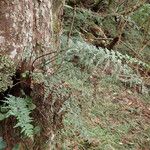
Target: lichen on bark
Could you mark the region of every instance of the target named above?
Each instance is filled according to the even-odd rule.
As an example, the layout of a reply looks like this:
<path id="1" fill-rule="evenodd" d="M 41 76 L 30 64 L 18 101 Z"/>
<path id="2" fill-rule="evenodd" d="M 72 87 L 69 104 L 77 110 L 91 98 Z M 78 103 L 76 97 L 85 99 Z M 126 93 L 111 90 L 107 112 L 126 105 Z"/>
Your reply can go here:
<path id="1" fill-rule="evenodd" d="M 4 0 L 0 0 L 0 92 L 6 90 L 10 87 L 9 95 L 10 94 L 17 97 L 23 97 L 23 92 L 28 96 L 32 98 L 33 102 L 36 106 L 36 109 L 32 113 L 34 124 L 40 127 L 41 131 L 39 135 L 35 135 L 34 143 L 27 139 L 23 139 L 21 134 L 16 134 L 16 131 L 13 127 L 15 121 L 10 118 L 0 123 L 2 130 L 0 133 L 4 138 L 7 144 L 7 149 L 12 149 L 16 144 L 20 143 L 29 147 L 28 149 L 44 150 L 45 143 L 51 147 L 51 144 L 56 136 L 58 130 L 60 130 L 60 125 L 62 124 L 62 120 L 63 114 L 57 113 L 61 110 L 64 100 L 58 98 L 54 104 L 53 97 L 51 91 L 49 92 L 47 97 L 45 99 L 45 93 L 46 85 L 42 82 L 41 84 L 41 74 L 37 75 L 38 70 L 44 74 L 48 74 L 49 76 L 48 70 L 53 70 L 52 66 L 45 67 L 45 62 L 51 58 L 53 58 L 53 55 L 47 55 L 56 51 L 60 45 L 61 21 L 64 0 L 36 0 L 32 1 L 28 0 L 10 0 L 12 1 Z M 29 71 L 32 75 L 26 76 Z M 60 2 L 57 8 L 56 2 Z M 37 76 L 35 80 L 34 76 L 34 72 Z M 7 94 L 7 90 L 4 96 L 4 98 Z M 54 32 L 55 27 L 58 29 Z M 36 79 L 38 80 L 36 84 L 35 82 Z M 21 76 L 25 74 L 25 77 Z M 9 129 L 9 133 L 7 132 Z"/>
<path id="2" fill-rule="evenodd" d="M 9 87 L 11 87 L 13 83 L 12 78 L 12 77 L 15 73 L 15 67 L 14 63 L 11 58 L 6 55 L 0 55 L 0 92 L 6 91 L 8 88 Z"/>

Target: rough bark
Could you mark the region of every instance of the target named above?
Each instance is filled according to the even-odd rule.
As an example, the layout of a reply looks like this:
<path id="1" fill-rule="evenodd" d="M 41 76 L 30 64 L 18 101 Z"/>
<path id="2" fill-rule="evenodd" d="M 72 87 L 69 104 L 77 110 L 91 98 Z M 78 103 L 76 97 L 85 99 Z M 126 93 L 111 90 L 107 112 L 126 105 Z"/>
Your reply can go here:
<path id="1" fill-rule="evenodd" d="M 15 63 L 17 68 L 16 72 L 19 77 L 20 73 L 27 71 L 32 70 L 31 62 L 39 56 L 50 52 L 54 50 L 59 47 L 59 40 L 61 32 L 61 13 L 64 0 L 10 0 L 12 1 L 4 0 L 0 0 L 0 55 L 8 55 Z M 55 101 L 57 103 L 54 106 L 54 111 L 52 112 L 49 111 L 52 106 L 52 97 L 51 92 L 43 103 L 42 101 L 44 98 L 44 84 L 33 84 L 30 77 L 30 79 L 24 80 L 28 86 L 21 84 L 19 84 L 11 90 L 14 96 L 20 96 L 21 90 L 22 88 L 26 94 L 32 97 L 37 106 L 36 110 L 31 114 L 34 116 L 38 116 L 38 118 L 35 118 L 35 124 L 45 125 L 42 129 L 40 136 L 35 137 L 35 142 L 24 141 L 25 144 L 31 148 L 29 149 L 43 150 L 42 145 L 48 141 L 51 142 L 56 132 L 61 125 L 62 119 L 62 115 L 57 116 L 57 112 L 61 109 L 63 101 L 61 103 L 59 99 Z M 18 138 L 12 136 L 16 133 L 13 129 L 14 121 L 16 121 L 12 118 L 1 123 L 3 133 L 1 133 L 4 137 L 7 143 L 7 150 L 11 150 L 16 143 L 22 141 Z M 32 61 L 24 59 L 26 54 L 30 57 L 31 56 Z M 47 117 L 46 121 L 43 117 Z M 7 131 L 13 130 L 11 133 Z M 49 117 L 49 112 L 51 114 Z M 35 92 L 31 92 L 31 90 Z"/>
<path id="2" fill-rule="evenodd" d="M 40 49 L 37 49 L 38 45 L 42 45 L 44 51 L 49 51 L 48 47 L 49 47 L 52 41 L 52 2 L 49 0 L 42 0 L 44 1 L 36 0 L 31 0 L 33 1 L 27 0 L 15 0 L 9 1 L 5 0 L 1 0 L 0 3 L 0 43 L 1 54 L 2 52 L 6 54 L 6 52 L 11 56 L 9 57 L 14 58 L 21 59 L 19 58 L 19 54 L 23 53 L 24 50 L 28 50 L 37 52 Z"/>

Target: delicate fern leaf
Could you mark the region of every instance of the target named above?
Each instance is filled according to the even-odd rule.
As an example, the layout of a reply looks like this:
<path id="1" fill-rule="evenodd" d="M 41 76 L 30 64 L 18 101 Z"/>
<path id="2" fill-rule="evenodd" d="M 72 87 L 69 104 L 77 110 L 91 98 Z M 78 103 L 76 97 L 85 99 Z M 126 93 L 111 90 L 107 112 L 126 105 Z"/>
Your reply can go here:
<path id="1" fill-rule="evenodd" d="M 34 128 L 32 124 L 30 123 L 32 123 L 32 119 L 29 115 L 31 114 L 31 110 L 28 106 L 29 98 L 23 98 L 17 97 L 10 95 L 10 96 L 6 98 L 6 102 L 7 106 L 6 107 L 4 107 L 8 109 L 7 116 L 7 117 L 12 116 L 16 117 L 17 121 L 17 125 L 16 123 L 15 127 L 21 127 L 21 133 L 23 132 L 26 136 L 33 139 L 33 128 Z"/>

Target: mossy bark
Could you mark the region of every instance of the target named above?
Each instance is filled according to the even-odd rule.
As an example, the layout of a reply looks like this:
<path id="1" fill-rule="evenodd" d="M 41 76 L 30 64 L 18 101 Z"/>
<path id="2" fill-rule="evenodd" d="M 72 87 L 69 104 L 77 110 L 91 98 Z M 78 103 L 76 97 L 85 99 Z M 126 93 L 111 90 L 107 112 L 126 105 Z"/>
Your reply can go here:
<path id="1" fill-rule="evenodd" d="M 38 57 L 47 53 L 57 50 L 60 45 L 61 23 L 62 7 L 63 9 L 64 0 L 11 0 L 12 1 L 5 0 L 1 0 L 0 3 L 0 55 L 5 55 L 11 59 L 14 62 L 16 70 L 15 73 L 22 73 L 33 70 L 32 62 Z M 35 124 L 43 125 L 40 136 L 35 137 L 35 141 L 31 142 L 28 140 L 22 141 L 25 143 L 23 144 L 19 134 L 19 136 L 15 137 L 11 137 L 13 132 L 14 135 L 16 133 L 14 131 L 10 131 L 10 135 L 7 131 L 8 131 L 7 127 L 12 130 L 13 130 L 12 126 L 14 125 L 13 121 L 16 121 L 13 119 L 8 119 L 0 123 L 2 129 L 0 135 L 3 135 L 7 143 L 7 150 L 11 150 L 16 143 L 20 142 L 20 145 L 26 145 L 30 149 L 42 150 L 46 142 L 50 144 L 54 137 L 54 136 L 61 124 L 62 120 L 62 116 L 57 116 L 57 111 L 61 110 L 62 104 L 58 100 L 53 112 L 49 112 L 52 102 L 52 98 L 50 92 L 47 99 L 43 103 L 44 97 L 44 85 L 40 84 L 35 84 L 28 80 L 24 80 L 30 89 L 32 84 L 32 91 L 30 95 L 37 106 L 36 110 L 32 113 L 33 117 L 38 115 L 39 119 L 35 117 Z M 25 85 L 18 83 L 17 84 L 16 88 L 19 88 L 20 92 L 22 89 L 20 88 L 27 88 Z M 45 121 L 43 116 L 49 116 Z M 19 94 L 15 94 L 13 95 L 21 96 L 19 91 Z M 47 149 L 50 149 L 50 145 L 46 144 L 49 145 Z M 27 53 L 28 58 L 25 57 Z M 44 70 L 45 73 L 48 70 Z M 19 77 L 19 81 L 22 79 Z M 47 120 L 51 118 L 53 120 Z M 38 92 L 38 96 L 36 95 Z M 41 59 L 38 60 L 41 61 Z M 45 104 L 48 103 L 48 105 Z"/>

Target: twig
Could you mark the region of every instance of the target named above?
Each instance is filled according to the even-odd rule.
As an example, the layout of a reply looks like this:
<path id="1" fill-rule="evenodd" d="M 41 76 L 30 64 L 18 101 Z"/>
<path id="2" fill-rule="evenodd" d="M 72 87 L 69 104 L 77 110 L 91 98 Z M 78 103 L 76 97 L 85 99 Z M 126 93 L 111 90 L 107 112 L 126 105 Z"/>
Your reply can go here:
<path id="1" fill-rule="evenodd" d="M 67 50 L 62 50 L 60 51 L 54 51 L 38 56 L 40 57 L 34 58 L 36 59 L 32 62 L 31 67 L 34 67 L 35 62 L 41 58 L 42 58 L 49 55 L 56 53 L 59 53 Z M 55 56 L 56 56 L 56 55 L 55 54 Z"/>
<path id="2" fill-rule="evenodd" d="M 34 63 L 39 59 L 52 54 L 55 53 L 57 53 L 57 51 L 53 51 L 48 53 L 38 56 L 40 57 L 34 58 L 36 59 L 32 62 L 32 66 L 34 66 Z"/>
<path id="3" fill-rule="evenodd" d="M 69 46 L 69 41 L 71 36 L 74 23 L 76 12 L 76 5 L 74 8 L 73 15 L 72 22 L 68 36 L 67 43 L 68 48 Z"/>
<path id="4" fill-rule="evenodd" d="M 95 38 L 95 40 L 113 40 L 113 38 Z"/>
<path id="5" fill-rule="evenodd" d="M 139 60 L 143 61 L 142 56 L 135 51 L 135 50 L 125 43 L 126 42 L 121 41 L 125 46 L 133 52 L 136 56 L 136 58 L 141 59 Z"/>
<path id="6" fill-rule="evenodd" d="M 150 43 L 148 40 L 140 49 L 139 52 L 140 54 Z"/>
<path id="7" fill-rule="evenodd" d="M 138 3 L 131 8 L 130 8 L 127 10 L 122 11 L 120 14 L 121 15 L 125 16 L 124 15 L 126 16 L 129 15 L 134 12 L 142 6 L 145 2 L 145 0 L 141 0 L 143 1 L 140 3 Z"/>

